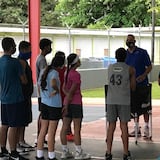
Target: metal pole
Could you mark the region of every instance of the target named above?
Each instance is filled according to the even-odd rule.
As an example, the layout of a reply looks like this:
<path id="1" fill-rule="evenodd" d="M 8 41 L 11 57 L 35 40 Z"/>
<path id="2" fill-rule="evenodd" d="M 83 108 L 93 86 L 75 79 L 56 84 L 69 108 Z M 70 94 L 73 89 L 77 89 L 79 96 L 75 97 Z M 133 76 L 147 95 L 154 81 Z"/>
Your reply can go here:
<path id="1" fill-rule="evenodd" d="M 155 11 L 153 8 L 152 13 L 152 36 L 151 49 L 151 56 L 152 54 L 151 59 L 152 63 L 154 63 L 154 46 L 155 42 L 154 44 L 155 36 Z M 156 7 L 155 6 L 155 0 L 152 0 L 152 8 Z"/>

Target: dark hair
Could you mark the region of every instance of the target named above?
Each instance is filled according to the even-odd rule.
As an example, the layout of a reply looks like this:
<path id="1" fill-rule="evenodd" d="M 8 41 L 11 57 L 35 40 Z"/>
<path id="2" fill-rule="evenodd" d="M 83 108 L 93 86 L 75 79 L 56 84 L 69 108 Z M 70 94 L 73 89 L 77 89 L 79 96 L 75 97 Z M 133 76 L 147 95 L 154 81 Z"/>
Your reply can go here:
<path id="1" fill-rule="evenodd" d="M 26 41 L 21 41 L 19 44 L 19 51 L 24 50 L 22 49 L 27 49 L 31 46 L 30 42 Z"/>
<path id="2" fill-rule="evenodd" d="M 15 43 L 13 38 L 10 37 L 6 37 L 2 39 L 2 47 L 4 51 L 8 51 L 13 47 L 15 47 Z"/>
<path id="3" fill-rule="evenodd" d="M 65 53 L 62 51 L 58 51 L 55 53 L 55 57 L 58 56 L 60 56 L 65 57 Z"/>
<path id="4" fill-rule="evenodd" d="M 67 84 L 69 70 L 74 66 L 75 66 L 76 62 L 75 64 L 72 64 L 72 63 L 77 56 L 77 54 L 73 53 L 69 54 L 69 56 L 67 58 L 67 65 L 66 74 L 65 81 Z"/>
<path id="5" fill-rule="evenodd" d="M 118 48 L 115 53 L 116 54 L 116 58 L 118 62 L 124 62 L 126 58 L 127 52 L 124 48 L 120 47 L 122 48 Z"/>
<path id="6" fill-rule="evenodd" d="M 62 67 L 64 63 L 64 61 L 63 57 L 59 56 L 55 57 L 52 59 L 52 60 L 51 64 L 46 67 L 46 69 L 45 69 L 43 74 L 41 78 L 41 85 L 40 83 L 42 90 L 46 90 L 46 86 L 47 84 L 46 79 L 48 74 L 51 69 L 55 68 Z"/>
<path id="7" fill-rule="evenodd" d="M 39 46 L 42 51 L 46 46 L 51 45 L 52 41 L 48 39 L 44 38 L 40 40 Z"/>

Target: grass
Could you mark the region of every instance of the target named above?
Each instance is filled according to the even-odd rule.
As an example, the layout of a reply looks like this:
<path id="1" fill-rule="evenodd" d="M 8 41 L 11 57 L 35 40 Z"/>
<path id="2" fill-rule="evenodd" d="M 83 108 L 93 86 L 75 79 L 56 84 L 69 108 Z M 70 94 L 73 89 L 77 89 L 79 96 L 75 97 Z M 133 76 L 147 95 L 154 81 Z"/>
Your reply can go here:
<path id="1" fill-rule="evenodd" d="M 94 88 L 96 89 L 82 90 L 82 93 L 83 97 L 97 98 L 101 98 L 105 97 L 104 88 Z M 156 81 L 152 83 L 152 99 L 160 99 L 160 86 L 159 86 L 157 81 Z"/>

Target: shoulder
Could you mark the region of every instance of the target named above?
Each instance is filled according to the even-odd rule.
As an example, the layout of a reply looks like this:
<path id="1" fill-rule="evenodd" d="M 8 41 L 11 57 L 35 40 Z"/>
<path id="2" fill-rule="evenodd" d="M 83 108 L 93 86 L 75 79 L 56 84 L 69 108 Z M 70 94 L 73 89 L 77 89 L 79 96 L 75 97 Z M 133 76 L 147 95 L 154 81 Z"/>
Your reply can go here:
<path id="1" fill-rule="evenodd" d="M 144 49 L 139 47 L 136 47 L 136 51 L 137 51 L 143 54 L 149 54 L 146 52 L 148 51 Z"/>

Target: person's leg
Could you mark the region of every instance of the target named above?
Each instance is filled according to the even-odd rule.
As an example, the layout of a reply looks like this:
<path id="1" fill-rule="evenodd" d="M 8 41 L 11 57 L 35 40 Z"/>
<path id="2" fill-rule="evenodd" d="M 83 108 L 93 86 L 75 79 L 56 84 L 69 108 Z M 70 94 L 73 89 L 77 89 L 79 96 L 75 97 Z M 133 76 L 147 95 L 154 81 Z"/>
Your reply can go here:
<path id="1" fill-rule="evenodd" d="M 10 128 L 6 125 L 2 125 L 0 129 L 0 138 L 1 136 L 0 140 L 1 152 L 1 157 L 8 157 L 9 155 L 8 151 L 6 147 L 7 139 L 8 128 Z"/>
<path id="2" fill-rule="evenodd" d="M 81 127 L 82 119 L 80 118 L 73 118 L 74 129 L 74 133 L 75 137 L 74 135 L 74 141 L 76 146 L 80 146 L 81 144 Z"/>
<path id="3" fill-rule="evenodd" d="M 17 127 L 10 127 L 8 133 L 8 139 L 11 153 L 12 151 L 16 151 L 17 138 L 14 137 L 17 137 L 18 129 Z"/>
<path id="4" fill-rule="evenodd" d="M 66 159 L 72 157 L 72 155 L 69 151 L 68 147 L 67 146 L 67 140 L 66 136 L 67 134 L 68 128 L 70 125 L 72 119 L 67 117 L 63 117 L 63 122 L 62 127 L 60 132 L 60 136 L 62 148 L 62 152 L 61 159 Z"/>
<path id="5" fill-rule="evenodd" d="M 112 145 L 114 132 L 116 127 L 116 122 L 109 122 L 109 126 L 107 132 L 107 153 L 110 154 L 111 154 L 112 150 Z"/>
<path id="6" fill-rule="evenodd" d="M 120 122 L 120 129 L 121 127 L 122 137 L 121 135 L 123 144 L 123 148 L 124 152 L 123 150 L 124 154 L 126 154 L 127 156 L 128 152 L 128 123 L 126 122 Z"/>
<path id="7" fill-rule="evenodd" d="M 145 126 L 144 124 L 144 137 L 148 137 L 149 135 L 149 116 L 148 112 L 144 114 L 143 114 Z"/>
<path id="8" fill-rule="evenodd" d="M 37 158 L 40 158 L 44 156 L 43 150 L 44 140 L 45 142 L 45 137 L 47 133 L 49 121 L 47 120 L 42 119 L 41 122 L 41 129 L 38 137 L 37 144 Z"/>
<path id="9" fill-rule="evenodd" d="M 68 130 L 69 125 L 70 127 L 71 122 L 71 118 L 65 117 L 63 117 L 63 122 L 60 134 L 61 141 L 62 145 L 67 145 L 66 135 Z"/>
<path id="10" fill-rule="evenodd" d="M 1 147 L 6 148 L 7 137 L 8 129 L 9 127 L 6 125 L 2 125 L 0 129 L 0 135 L 1 139 L 0 137 L 0 143 Z"/>
<path id="11" fill-rule="evenodd" d="M 48 158 L 51 159 L 55 158 L 55 151 L 54 153 L 55 147 L 55 137 L 58 124 L 59 121 L 57 120 L 51 120 L 49 121 L 48 134 Z"/>

